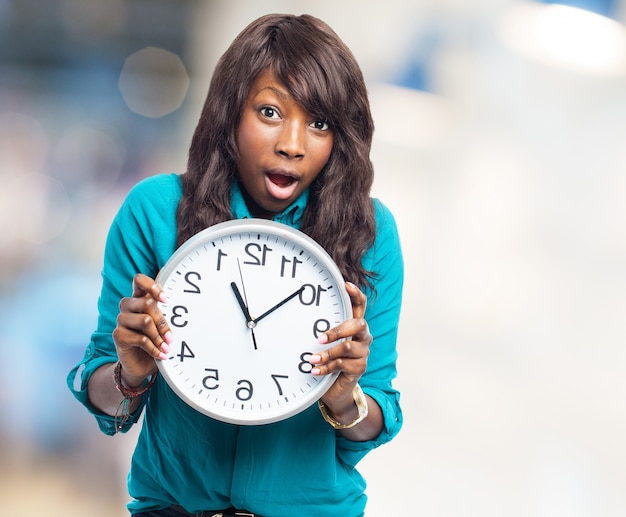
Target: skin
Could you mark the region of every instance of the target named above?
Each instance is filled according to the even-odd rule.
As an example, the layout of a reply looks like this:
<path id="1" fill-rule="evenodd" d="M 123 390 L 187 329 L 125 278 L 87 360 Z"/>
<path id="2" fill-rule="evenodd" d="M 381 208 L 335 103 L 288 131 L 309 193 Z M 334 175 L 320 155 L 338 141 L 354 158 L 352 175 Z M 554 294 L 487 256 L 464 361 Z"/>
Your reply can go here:
<path id="1" fill-rule="evenodd" d="M 328 161 L 333 147 L 333 134 L 324 121 L 314 117 L 301 108 L 282 85 L 276 81 L 271 71 L 266 71 L 252 84 L 236 135 L 239 152 L 236 163 L 248 206 L 255 217 L 269 218 L 285 209 L 307 189 Z"/>
<path id="2" fill-rule="evenodd" d="M 240 153 L 236 161 L 247 204 L 252 214 L 258 217 L 269 218 L 286 208 L 304 192 L 327 163 L 333 146 L 333 134 L 325 122 L 314 117 L 300 106 L 268 70 L 252 84 L 236 136 Z M 162 288 L 151 278 L 143 274 L 134 276 L 132 297 L 122 299 L 113 338 L 122 367 L 122 383 L 129 388 L 138 387 L 157 370 L 155 360 L 165 359 L 172 343 L 172 331 L 157 305 L 157 301 L 166 301 Z M 321 335 L 320 343 L 333 343 L 343 338 L 347 340 L 311 357 L 312 375 L 326 375 L 336 371 L 341 373 L 322 399 L 336 421 L 348 423 L 356 419 L 358 412 L 351 393 L 366 369 L 372 338 L 364 315 L 368 299 L 357 286 L 347 281 L 346 288 L 352 303 L 353 317 Z M 98 369 L 90 379 L 88 387 L 90 402 L 106 414 L 115 415 L 123 398 L 112 381 L 113 363 Z M 379 405 L 367 395 L 368 416 L 354 427 L 340 431 L 348 440 L 363 441 L 376 438 L 383 429 L 383 418 Z M 137 409 L 140 400 L 131 400 L 130 411 Z"/>

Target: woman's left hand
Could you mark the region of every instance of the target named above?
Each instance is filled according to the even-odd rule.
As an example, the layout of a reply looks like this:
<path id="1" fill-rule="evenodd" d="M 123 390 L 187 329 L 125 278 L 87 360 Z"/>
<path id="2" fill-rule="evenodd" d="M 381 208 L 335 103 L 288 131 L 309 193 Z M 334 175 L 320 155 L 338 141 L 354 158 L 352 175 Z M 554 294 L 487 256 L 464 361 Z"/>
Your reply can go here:
<path id="1" fill-rule="evenodd" d="M 356 409 L 353 397 L 353 391 L 359 380 L 366 370 L 370 349 L 373 339 L 364 316 L 367 303 L 367 298 L 359 288 L 350 282 L 346 282 L 346 288 L 352 303 L 353 317 L 321 335 L 319 339 L 320 343 L 332 343 L 344 338 L 342 342 L 311 357 L 310 362 L 314 366 L 311 374 L 316 375 L 326 375 L 336 371 L 340 372 L 335 382 L 323 396 L 322 400 L 338 421 L 346 421 L 355 413 Z M 376 405 L 370 400 L 369 406 Z"/>

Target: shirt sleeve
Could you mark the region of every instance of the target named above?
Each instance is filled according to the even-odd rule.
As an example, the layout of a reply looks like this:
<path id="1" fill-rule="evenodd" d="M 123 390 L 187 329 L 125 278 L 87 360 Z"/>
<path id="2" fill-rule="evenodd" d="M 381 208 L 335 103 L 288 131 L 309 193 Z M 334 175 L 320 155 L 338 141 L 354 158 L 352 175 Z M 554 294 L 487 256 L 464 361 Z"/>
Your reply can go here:
<path id="1" fill-rule="evenodd" d="M 101 431 L 110 435 L 116 432 L 115 417 L 102 413 L 90 404 L 86 387 L 92 374 L 101 366 L 118 361 L 112 333 L 116 326 L 120 300 L 132 295 L 132 280 L 136 273 L 143 273 L 154 278 L 163 264 L 172 253 L 175 245 L 175 213 L 178 202 L 176 198 L 177 189 L 172 189 L 173 175 L 162 175 L 149 178 L 137 184 L 129 193 L 113 221 L 107 237 L 102 274 L 102 288 L 98 303 L 98 323 L 82 359 L 70 372 L 66 382 L 74 395 L 95 417 Z M 142 395 L 142 403 L 121 428 L 120 432 L 126 432 L 138 420 L 149 394 Z"/>
<path id="2" fill-rule="evenodd" d="M 375 199 L 377 234 L 374 245 L 365 256 L 363 261 L 364 267 L 374 273 L 373 284 L 374 290 L 367 292 L 368 300 L 365 316 L 373 337 L 367 369 L 360 382 L 364 392 L 375 400 L 381 408 L 384 420 L 384 428 L 380 435 L 372 441 L 360 442 L 351 441 L 338 434 L 337 451 L 339 457 L 346 465 L 353 467 L 370 451 L 395 437 L 402 426 L 402 415 L 399 392 L 393 387 L 392 382 L 397 374 L 396 361 L 398 356 L 396 345 L 401 308 L 404 273 L 402 250 L 395 220 L 391 212 L 379 201 Z"/>

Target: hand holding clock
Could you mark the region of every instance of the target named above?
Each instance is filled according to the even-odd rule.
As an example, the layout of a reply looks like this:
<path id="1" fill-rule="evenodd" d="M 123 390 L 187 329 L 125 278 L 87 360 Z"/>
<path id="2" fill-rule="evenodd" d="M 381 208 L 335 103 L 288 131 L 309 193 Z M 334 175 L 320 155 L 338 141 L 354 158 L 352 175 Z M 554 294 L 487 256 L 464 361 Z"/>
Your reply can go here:
<path id="1" fill-rule="evenodd" d="M 133 296 L 124 298 L 120 302 L 120 312 L 117 319 L 117 325 L 112 334 L 121 368 L 121 382 L 127 388 L 132 389 L 141 386 L 147 377 L 155 374 L 157 370 L 155 359 L 166 359 L 173 338 L 169 326 L 157 304 L 166 300 L 162 288 L 152 279 L 142 274 L 137 274 L 133 279 Z M 115 363 L 102 365 L 90 378 L 88 387 L 89 399 L 92 405 L 105 413 L 113 416 L 117 415 L 123 398 L 113 382 L 113 370 Z M 137 397 L 129 402 L 128 412 L 133 412 L 139 405 L 142 397 Z"/>
<path id="2" fill-rule="evenodd" d="M 113 336 L 122 368 L 124 384 L 129 387 L 138 386 L 149 376 L 155 373 L 155 359 L 164 359 L 169 351 L 172 340 L 172 333 L 156 302 L 164 302 L 164 291 L 152 278 L 138 273 L 133 280 L 133 293 L 131 297 L 122 299 L 116 328 Z M 331 343 L 346 337 L 346 340 L 310 358 L 310 362 L 314 367 L 311 373 L 320 377 L 339 370 L 340 374 L 322 398 L 324 402 L 337 420 L 347 422 L 355 418 L 357 411 L 352 395 L 353 389 L 366 369 L 370 346 L 373 340 L 364 316 L 367 300 L 359 288 L 350 283 L 345 283 L 353 309 L 353 317 L 319 336 L 320 343 Z M 356 440 L 366 440 L 377 436 L 382 428 L 382 416 L 377 404 L 368 397 L 369 415 L 363 422 L 353 428 L 339 431 L 346 437 Z M 271 313 L 297 295 L 297 291 L 264 313 L 257 321 Z"/>
<path id="3" fill-rule="evenodd" d="M 329 409 L 337 421 L 350 422 L 356 418 L 358 411 L 353 398 L 353 391 L 360 378 L 366 370 L 370 347 L 373 341 L 367 322 L 364 317 L 367 302 L 367 298 L 356 285 L 346 281 L 346 287 L 352 303 L 353 318 L 322 334 L 319 339 L 320 343 L 330 343 L 346 337 L 346 340 L 310 358 L 310 362 L 314 367 L 311 373 L 315 375 L 326 375 L 338 370 L 341 372 L 334 383 L 321 399 Z M 369 410 L 367 418 L 357 426 L 339 431 L 346 437 L 356 441 L 364 441 L 372 439 L 380 434 L 383 426 L 382 413 L 377 403 L 366 395 Z"/>
<path id="4" fill-rule="evenodd" d="M 122 365 L 123 378 L 128 387 L 138 386 L 149 376 L 155 373 L 156 369 L 154 359 L 165 359 L 172 341 L 172 334 L 170 328 L 156 302 L 165 301 L 165 296 L 161 287 L 151 278 L 143 274 L 137 274 L 133 279 L 133 292 L 131 297 L 123 298 L 120 303 L 120 311 L 117 321 L 117 326 L 113 332 L 113 339 L 115 343 L 119 360 Z"/>

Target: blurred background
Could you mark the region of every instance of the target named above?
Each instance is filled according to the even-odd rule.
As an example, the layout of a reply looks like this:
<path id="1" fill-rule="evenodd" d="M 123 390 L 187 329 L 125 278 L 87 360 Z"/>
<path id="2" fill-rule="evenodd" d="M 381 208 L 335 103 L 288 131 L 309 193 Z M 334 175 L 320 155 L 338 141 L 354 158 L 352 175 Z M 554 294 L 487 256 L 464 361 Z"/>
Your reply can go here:
<path id="1" fill-rule="evenodd" d="M 0 0 L 0 351 L 0 494 L 3 515 L 126 516 L 126 472 L 137 432 L 106 438 L 64 385 L 68 370 L 80 359 L 95 324 L 103 246 L 109 224 L 129 188 L 144 176 L 185 170 L 186 153 L 215 62 L 239 31 L 254 18 L 269 12 L 311 13 L 327 21 L 353 50 L 366 75 L 377 129 L 372 156 L 377 173 L 374 191 L 396 214 L 406 258 L 406 286 L 399 344 L 399 378 L 406 423 L 396 441 L 370 454 L 359 466 L 369 482 L 369 515 L 553 517 L 626 516 L 626 327 L 626 0 L 581 0 L 563 3 L 504 0 L 271 1 L 95 0 Z"/>

